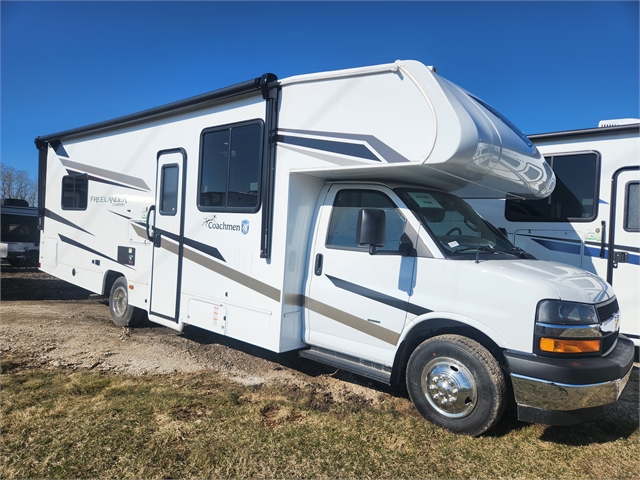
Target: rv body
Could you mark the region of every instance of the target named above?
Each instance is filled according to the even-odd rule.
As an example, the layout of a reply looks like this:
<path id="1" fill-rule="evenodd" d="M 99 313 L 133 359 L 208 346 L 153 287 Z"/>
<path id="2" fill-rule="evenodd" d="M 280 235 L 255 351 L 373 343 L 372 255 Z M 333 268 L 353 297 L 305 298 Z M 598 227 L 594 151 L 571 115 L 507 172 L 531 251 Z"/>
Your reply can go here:
<path id="1" fill-rule="evenodd" d="M 38 209 L 34 207 L 29 207 L 28 202 L 11 199 L 5 199 L 0 209 L 1 230 L 0 249 L 0 258 L 7 261 L 11 266 L 36 266 L 38 262 L 38 254 L 40 235 L 38 228 Z"/>
<path id="2" fill-rule="evenodd" d="M 470 202 L 484 217 L 499 228 L 504 228 L 513 243 L 541 260 L 554 260 L 581 268 L 597 275 L 614 287 L 621 311 L 621 332 L 634 341 L 636 348 L 640 345 L 640 119 L 623 119 L 600 122 L 599 128 L 538 134 L 529 136 L 554 171 L 558 182 L 554 193 L 542 201 L 520 200 L 475 200 Z"/>
<path id="3" fill-rule="evenodd" d="M 495 110 L 416 61 L 278 79 L 270 74 L 222 90 L 114 120 L 37 138 L 40 166 L 41 270 L 109 297 L 112 316 L 117 325 L 134 325 L 144 313 L 151 321 L 179 330 L 189 324 L 278 352 L 300 350 L 301 355 L 390 384 L 405 384 L 417 408 L 425 417 L 452 430 L 478 436 L 501 417 L 510 388 L 515 393 L 520 419 L 558 424 L 584 421 L 618 398 L 632 369 L 633 343 L 618 334 L 618 308 L 613 289 L 595 275 L 562 264 L 530 260 L 459 198 L 464 196 L 542 198 L 552 192 L 556 178 L 532 143 Z M 559 307 L 580 312 L 569 319 L 559 318 Z"/>

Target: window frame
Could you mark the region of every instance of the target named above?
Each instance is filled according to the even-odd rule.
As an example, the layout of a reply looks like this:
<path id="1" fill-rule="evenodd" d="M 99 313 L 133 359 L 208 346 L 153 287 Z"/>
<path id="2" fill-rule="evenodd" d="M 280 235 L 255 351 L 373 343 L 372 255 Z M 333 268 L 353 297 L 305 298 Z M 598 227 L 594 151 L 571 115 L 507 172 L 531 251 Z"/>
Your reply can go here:
<path id="1" fill-rule="evenodd" d="M 70 174 L 62 177 L 61 190 L 61 209 L 71 211 L 86 211 L 89 203 L 89 178 L 88 174 Z M 74 180 L 74 192 L 76 191 L 76 187 L 78 180 L 83 180 L 86 184 L 86 190 L 85 188 L 86 196 L 85 203 L 84 207 L 80 206 L 67 207 L 64 203 L 65 195 L 65 180 L 70 178 Z"/>
<path id="2" fill-rule="evenodd" d="M 598 217 L 599 211 L 599 196 L 601 180 L 601 175 L 602 157 L 599 151 L 593 150 L 588 150 L 584 151 L 577 151 L 556 153 L 544 154 L 543 157 L 553 172 L 557 175 L 554 169 L 555 158 L 586 155 L 595 155 L 595 170 L 593 190 L 594 207 L 591 217 L 579 217 L 551 218 L 547 216 L 540 218 L 536 217 L 520 218 L 514 218 L 510 213 L 510 203 L 518 200 L 507 198 L 505 202 L 504 214 L 505 220 L 515 223 L 588 223 L 595 221 Z M 544 198 L 549 200 L 549 196 Z M 553 191 L 550 196 L 553 197 Z"/>
<path id="3" fill-rule="evenodd" d="M 625 186 L 624 195 L 624 202 L 623 225 L 623 229 L 627 232 L 640 232 L 640 226 L 636 228 L 628 228 L 628 224 L 629 214 L 628 209 L 629 203 L 629 190 L 631 185 L 637 185 L 640 189 L 640 181 L 636 180 L 632 180 L 627 182 Z"/>
<path id="4" fill-rule="evenodd" d="M 331 205 L 331 214 L 328 222 L 324 244 L 326 249 L 342 250 L 345 251 L 361 252 L 369 254 L 369 246 L 356 247 L 335 245 L 329 243 L 329 239 L 333 217 L 335 213 L 335 204 L 336 200 L 341 193 L 346 191 L 351 192 L 374 192 L 385 196 L 394 207 L 396 211 L 403 220 L 404 222 L 403 234 L 406 233 L 406 229 L 408 222 L 406 216 L 402 213 L 401 208 L 396 201 L 394 201 L 385 191 L 368 188 L 360 188 L 346 187 L 338 190 L 334 196 Z M 398 249 L 396 250 L 384 250 L 380 248 L 376 250 L 376 255 L 402 255 L 400 248 L 401 243 L 399 240 Z M 371 208 L 375 209 L 380 207 L 355 207 L 358 208 Z"/>
<path id="5" fill-rule="evenodd" d="M 262 201 L 263 171 L 265 152 L 265 124 L 264 120 L 259 118 L 239 122 L 235 122 L 203 129 L 200 135 L 199 157 L 198 168 L 198 180 L 196 192 L 196 204 L 199 211 L 204 212 L 256 213 L 260 210 Z M 260 125 L 260 151 L 258 161 L 257 181 L 258 185 L 256 206 L 250 207 L 209 206 L 200 204 L 204 164 L 205 144 L 204 139 L 206 134 L 229 130 L 232 132 L 234 128 L 244 127 L 250 125 Z M 230 166 L 229 158 L 227 158 L 227 165 L 225 198 L 228 199 L 229 178 Z M 231 135 L 231 142 L 233 142 L 233 136 Z"/>
<path id="6" fill-rule="evenodd" d="M 158 209 L 158 213 L 163 216 L 173 216 L 177 215 L 177 211 L 179 206 L 180 192 L 180 166 L 176 162 L 171 164 L 166 164 L 161 167 L 160 194 Z M 175 209 L 173 213 L 167 212 L 163 209 L 163 203 L 165 199 L 165 187 L 164 183 L 165 179 L 165 171 L 170 168 L 175 168 L 178 173 L 176 179 L 176 194 Z"/>

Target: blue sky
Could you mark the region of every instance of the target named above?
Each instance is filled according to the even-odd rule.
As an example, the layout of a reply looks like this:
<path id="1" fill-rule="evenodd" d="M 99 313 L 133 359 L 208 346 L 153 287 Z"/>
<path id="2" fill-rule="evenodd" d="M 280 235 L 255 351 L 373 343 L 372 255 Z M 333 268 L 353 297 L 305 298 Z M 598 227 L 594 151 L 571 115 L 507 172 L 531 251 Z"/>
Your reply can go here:
<path id="1" fill-rule="evenodd" d="M 578 2 L 220 2 L 47 2 L 1 1 L 1 163 L 28 171 L 35 180 L 37 176 L 37 153 L 33 138 L 140 111 L 251 79 L 269 71 L 281 78 L 299 74 L 392 62 L 398 59 L 413 59 L 438 67 L 438 73 L 490 103 L 527 134 L 595 127 L 601 119 L 639 117 L 639 3 L 635 1 Z"/>

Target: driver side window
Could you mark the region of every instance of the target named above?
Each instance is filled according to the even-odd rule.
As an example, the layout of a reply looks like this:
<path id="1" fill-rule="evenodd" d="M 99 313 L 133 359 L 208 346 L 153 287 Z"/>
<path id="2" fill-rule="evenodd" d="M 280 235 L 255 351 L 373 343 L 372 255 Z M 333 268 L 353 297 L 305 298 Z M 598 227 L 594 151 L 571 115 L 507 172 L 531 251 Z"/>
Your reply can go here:
<path id="1" fill-rule="evenodd" d="M 326 243 L 327 247 L 368 251 L 368 246 L 357 246 L 356 239 L 357 222 L 359 211 L 364 208 L 371 209 L 379 209 L 385 211 L 386 221 L 386 243 L 384 247 L 378 248 L 378 252 L 386 252 L 393 253 L 399 251 L 400 239 L 404 232 L 405 219 L 388 196 L 381 192 L 373 190 L 346 190 L 339 191 L 335 198 Z"/>

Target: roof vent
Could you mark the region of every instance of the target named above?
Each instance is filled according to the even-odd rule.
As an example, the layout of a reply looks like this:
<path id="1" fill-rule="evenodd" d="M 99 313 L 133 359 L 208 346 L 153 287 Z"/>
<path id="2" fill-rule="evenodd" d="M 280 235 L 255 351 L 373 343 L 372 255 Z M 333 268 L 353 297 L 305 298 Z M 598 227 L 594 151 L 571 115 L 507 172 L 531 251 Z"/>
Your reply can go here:
<path id="1" fill-rule="evenodd" d="M 621 119 L 603 120 L 599 122 L 598 126 L 599 128 L 604 127 L 620 126 L 627 125 L 640 124 L 640 119 L 634 118 L 623 118 Z"/>

